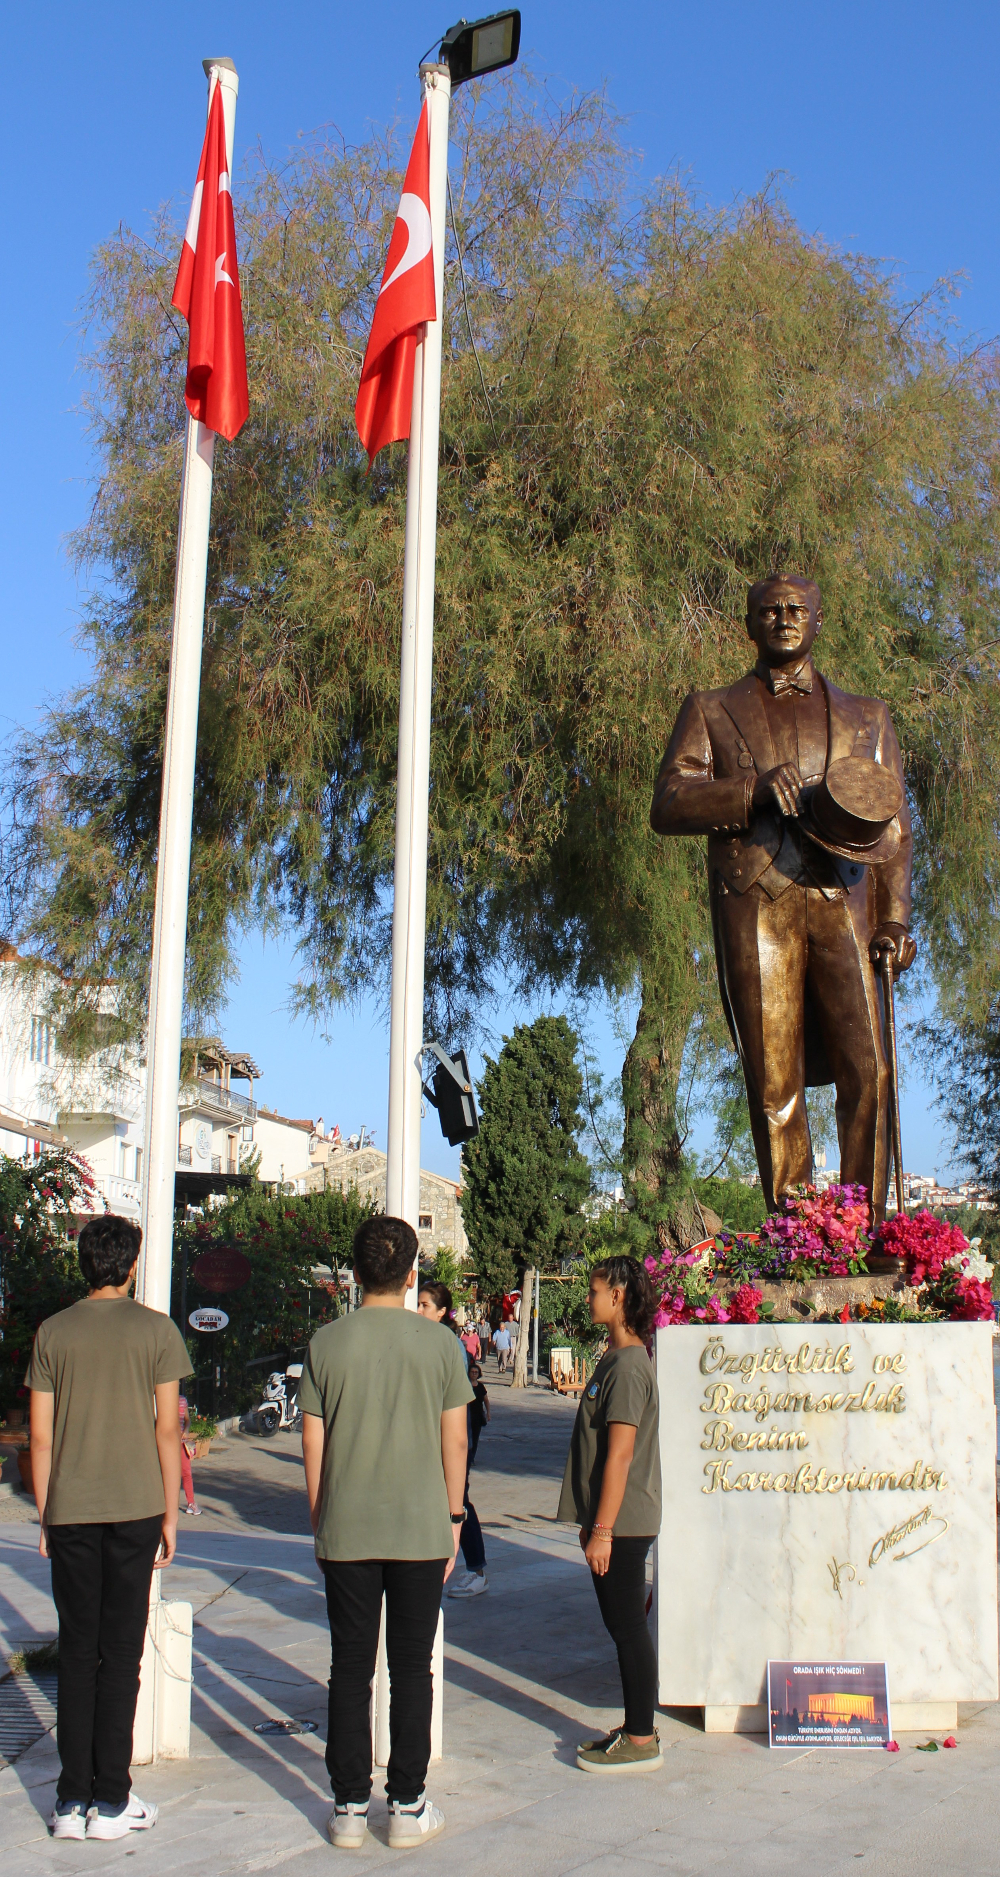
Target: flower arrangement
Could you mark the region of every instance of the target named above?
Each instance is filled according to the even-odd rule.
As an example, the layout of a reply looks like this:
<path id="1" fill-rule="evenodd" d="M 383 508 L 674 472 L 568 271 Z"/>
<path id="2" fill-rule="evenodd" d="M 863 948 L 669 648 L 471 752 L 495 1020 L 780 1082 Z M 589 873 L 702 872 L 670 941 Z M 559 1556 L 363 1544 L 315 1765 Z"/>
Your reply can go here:
<path id="1" fill-rule="evenodd" d="M 992 1266 L 956 1227 L 926 1211 L 890 1220 L 873 1229 L 868 1193 L 859 1185 L 801 1188 L 786 1198 L 781 1209 L 767 1218 L 758 1234 L 723 1235 L 682 1252 L 672 1250 L 661 1231 L 656 1253 L 644 1261 L 659 1296 L 656 1328 L 690 1322 L 755 1324 L 772 1316 L 773 1308 L 755 1282 L 760 1278 L 804 1282 L 818 1278 L 867 1275 L 867 1255 L 874 1250 L 901 1258 L 908 1284 L 920 1291 L 915 1303 L 891 1297 L 846 1304 L 837 1319 L 874 1322 L 983 1321 L 993 1317 Z"/>
<path id="2" fill-rule="evenodd" d="M 879 1249 L 901 1258 L 909 1284 L 920 1287 L 919 1304 L 955 1321 L 986 1321 L 994 1317 L 991 1283 L 992 1268 L 957 1227 L 924 1209 L 913 1215 L 886 1220 L 878 1231 Z"/>
<path id="3" fill-rule="evenodd" d="M 822 1276 L 844 1276 L 866 1273 L 866 1254 L 871 1248 L 871 1211 L 866 1189 L 859 1185 L 831 1186 L 822 1191 L 805 1185 L 784 1200 L 781 1211 L 765 1220 L 760 1236 L 761 1274 L 801 1281 Z"/>
<path id="4" fill-rule="evenodd" d="M 658 1253 L 645 1258 L 645 1267 L 661 1299 L 655 1320 L 655 1328 L 696 1321 L 726 1323 L 731 1315 L 713 1286 L 715 1274 L 715 1250 L 713 1242 L 709 1241 L 684 1252 L 674 1252 L 662 1231 L 658 1235 Z"/>

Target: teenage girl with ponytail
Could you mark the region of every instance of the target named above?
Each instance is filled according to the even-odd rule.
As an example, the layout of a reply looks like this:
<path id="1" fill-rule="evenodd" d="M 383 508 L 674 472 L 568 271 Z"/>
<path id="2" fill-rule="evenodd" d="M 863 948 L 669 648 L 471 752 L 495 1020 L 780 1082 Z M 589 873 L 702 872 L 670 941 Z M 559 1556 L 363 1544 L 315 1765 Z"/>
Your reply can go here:
<path id="1" fill-rule="evenodd" d="M 602 1619 L 616 1646 L 624 1696 L 624 1724 L 602 1739 L 581 1744 L 576 1763 L 583 1771 L 647 1771 L 664 1764 L 653 1720 L 657 1686 L 656 1657 L 646 1618 L 646 1558 L 660 1527 L 661 1507 L 657 1385 L 646 1343 L 652 1331 L 657 1302 L 647 1273 L 638 1259 L 623 1256 L 606 1259 L 591 1270 L 588 1301 L 592 1321 L 607 1328 L 608 1348 L 581 1396 L 556 1517 L 580 1524 L 580 1541 L 591 1571 Z"/>

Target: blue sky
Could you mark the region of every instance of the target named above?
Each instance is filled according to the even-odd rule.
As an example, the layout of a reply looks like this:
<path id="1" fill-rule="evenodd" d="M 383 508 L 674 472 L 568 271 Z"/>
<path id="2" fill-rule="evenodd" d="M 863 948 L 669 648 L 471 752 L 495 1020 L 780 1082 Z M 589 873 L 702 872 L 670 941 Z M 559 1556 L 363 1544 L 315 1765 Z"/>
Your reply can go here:
<path id="1" fill-rule="evenodd" d="M 425 4 L 318 5 L 309 0 L 140 7 L 94 0 L 86 8 L 38 1 L 7 16 L 0 116 L 9 286 L 0 304 L 4 373 L 0 505 L 4 664 L 0 731 L 32 722 L 46 698 L 85 674 L 84 655 L 73 645 L 80 593 L 65 554 L 65 538 L 86 514 L 93 468 L 82 414 L 76 324 L 91 252 L 122 220 L 137 227 L 165 199 L 186 211 L 204 122 L 203 56 L 231 55 L 241 75 L 235 165 L 258 144 L 277 157 L 303 133 L 333 123 L 352 141 L 373 125 L 416 113 L 416 61 L 453 17 Z M 995 101 L 1000 12 L 983 0 L 899 5 L 893 0 L 773 0 L 765 7 L 744 0 L 656 1 L 546 0 L 524 7 L 522 48 L 538 72 L 580 89 L 605 84 L 650 177 L 679 167 L 717 203 L 757 189 L 776 171 L 803 227 L 894 261 L 909 292 L 920 293 L 942 276 L 964 275 L 953 310 L 959 331 L 990 337 L 1000 326 L 998 114 Z M 373 1126 L 384 1143 L 387 1039 L 377 1011 L 339 1015 L 326 1042 L 283 1014 L 293 948 L 250 944 L 223 1028 L 232 1042 L 251 1048 L 266 1072 L 261 1095 L 287 1112 Z M 949 1150 L 920 1075 L 911 1070 L 905 1108 L 906 1160 L 911 1167 L 945 1172 Z M 593 1011 L 591 1037 L 611 1074 L 620 1052 L 607 1014 Z M 457 1166 L 429 1118 L 424 1162 L 445 1172 Z M 519 1014 L 500 1011 L 488 1020 L 495 1037 Z"/>

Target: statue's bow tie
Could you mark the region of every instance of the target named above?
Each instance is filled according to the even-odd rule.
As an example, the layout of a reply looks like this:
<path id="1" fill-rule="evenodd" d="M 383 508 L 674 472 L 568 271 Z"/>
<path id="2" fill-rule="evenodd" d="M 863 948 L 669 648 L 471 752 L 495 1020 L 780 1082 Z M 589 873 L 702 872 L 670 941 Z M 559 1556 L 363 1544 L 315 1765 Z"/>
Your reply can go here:
<path id="1" fill-rule="evenodd" d="M 813 682 L 811 678 L 803 675 L 786 675 L 778 673 L 772 673 L 769 679 L 769 684 L 774 696 L 779 697 L 790 692 L 797 692 L 804 695 L 810 695 L 813 689 Z"/>

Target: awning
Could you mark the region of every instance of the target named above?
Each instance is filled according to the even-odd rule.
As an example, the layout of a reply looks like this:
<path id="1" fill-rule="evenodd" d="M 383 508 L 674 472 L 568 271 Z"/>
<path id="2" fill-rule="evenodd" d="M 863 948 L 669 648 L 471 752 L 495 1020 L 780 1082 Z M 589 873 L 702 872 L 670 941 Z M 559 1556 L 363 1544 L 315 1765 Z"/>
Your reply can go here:
<path id="1" fill-rule="evenodd" d="M 175 1173 L 175 1208 L 189 1205 L 198 1206 L 211 1194 L 224 1195 L 235 1189 L 246 1188 L 254 1183 L 254 1176 L 246 1173 L 210 1173 L 181 1170 Z"/>
<path id="2" fill-rule="evenodd" d="M 27 1120 L 0 1110 L 0 1129 L 22 1135 L 27 1139 L 36 1140 L 47 1146 L 58 1148 L 66 1148 L 69 1144 L 68 1140 L 49 1125 L 37 1120 Z"/>

